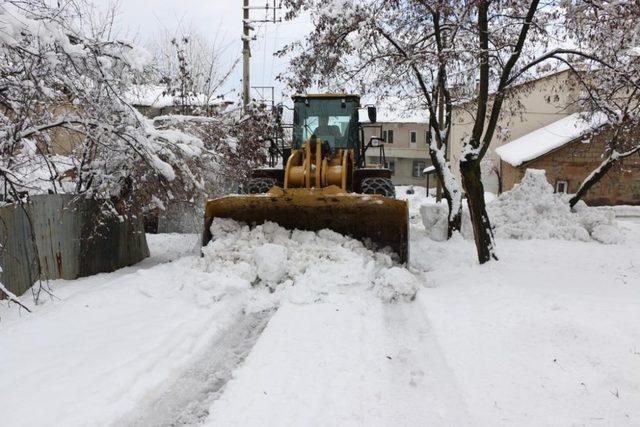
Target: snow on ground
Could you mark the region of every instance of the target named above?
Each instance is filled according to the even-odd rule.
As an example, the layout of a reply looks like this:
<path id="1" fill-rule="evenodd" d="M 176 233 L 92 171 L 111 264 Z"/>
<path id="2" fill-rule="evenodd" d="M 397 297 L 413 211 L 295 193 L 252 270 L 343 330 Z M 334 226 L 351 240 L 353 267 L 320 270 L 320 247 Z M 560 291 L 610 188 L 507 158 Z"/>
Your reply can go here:
<path id="1" fill-rule="evenodd" d="M 392 265 L 387 255 L 369 251 L 360 243 L 331 232 L 290 232 L 271 224 L 251 230 L 230 221 L 217 221 L 212 229 L 215 239 L 202 258 L 192 254 L 198 236 L 150 235 L 151 258 L 136 266 L 75 281 L 54 281 L 55 299 L 37 307 L 31 316 L 0 304 L 0 398 L 4 406 L 2 425 L 256 425 L 433 425 L 437 426 L 462 425 L 638 425 L 640 421 L 640 253 L 640 220 L 632 218 L 619 223 L 625 242 L 607 245 L 591 241 L 497 239 L 500 261 L 481 266 L 475 262 L 473 242 L 459 237 L 445 243 L 431 240 L 419 219 L 412 222 L 410 269 Z M 410 212 L 417 213 L 423 198 L 409 196 Z"/>
<path id="2" fill-rule="evenodd" d="M 215 240 L 206 248 L 204 258 L 189 254 L 197 243 L 197 236 L 150 236 L 153 256 L 142 263 L 116 272 L 72 281 L 55 281 L 50 283 L 56 298 L 34 308 L 33 315 L 21 314 L 14 308 L 2 306 L 0 336 L 0 400 L 13 410 L 2 416 L 7 425 L 72 425 L 95 424 L 139 425 L 156 424 L 160 406 L 168 421 L 205 419 L 209 402 L 225 383 L 236 365 L 224 362 L 225 348 L 245 348 L 257 338 L 251 334 L 281 304 L 318 304 L 334 295 L 355 292 L 370 296 L 381 306 L 384 301 L 407 300 L 415 297 L 417 282 L 408 271 L 393 266 L 389 255 L 369 251 L 362 243 L 327 230 L 318 232 L 290 232 L 271 223 L 251 230 L 230 220 L 216 220 L 212 230 Z M 193 414 L 186 414 L 174 407 L 167 409 L 165 402 L 183 401 L 185 387 L 194 397 Z M 213 349 L 222 354 L 214 362 L 204 363 Z M 193 379 L 185 384 L 179 379 L 186 375 Z M 245 322 L 246 316 L 259 316 L 252 322 Z M 230 334 L 240 338 L 225 341 Z M 222 381 L 210 381 L 212 374 Z M 240 363 L 245 357 L 237 357 L 235 364 Z M 29 295 L 22 298 L 28 305 Z"/>
<path id="3" fill-rule="evenodd" d="M 272 319 L 243 366 L 236 373 L 226 392 L 213 404 L 208 425 L 240 426 L 289 425 L 319 426 L 324 425 L 374 426 L 465 425 L 469 419 L 464 402 L 451 371 L 443 357 L 427 315 L 417 304 L 385 304 L 371 295 L 355 292 L 350 294 L 333 296 L 319 304 L 284 304 Z"/>
<path id="4" fill-rule="evenodd" d="M 475 425 L 637 425 L 640 421 L 640 282 L 640 264 L 634 254 L 640 253 L 640 223 L 629 223 L 621 226 L 629 238 L 625 245 L 604 245 L 593 242 L 571 242 L 555 240 L 532 240 L 524 241 L 497 239 L 500 261 L 487 266 L 479 266 L 473 263 L 473 242 L 461 239 L 444 243 L 415 238 L 412 249 L 414 268 L 428 271 L 430 288 L 420 291 L 417 300 L 429 317 L 445 358 L 459 386 Z"/>
<path id="5" fill-rule="evenodd" d="M 0 311 L 0 399 L 8 410 L 3 411 L 1 424 L 6 426 L 79 425 L 105 425 L 134 410 L 143 398 L 158 389 L 174 373 L 193 362 L 195 357 L 226 335 L 243 315 L 244 300 L 241 296 L 244 289 L 240 284 L 230 284 L 217 272 L 208 273 L 193 267 L 201 258 L 191 255 L 167 263 L 172 248 L 175 258 L 195 244 L 195 235 L 169 236 L 159 254 L 152 243 L 160 243 L 156 237 L 151 239 L 152 257 L 137 265 L 111 273 L 70 281 L 57 280 L 51 284 L 55 297 L 34 308 L 34 314 L 19 313 L 15 308 L 3 305 Z M 27 295 L 22 298 L 26 304 L 33 305 Z"/>

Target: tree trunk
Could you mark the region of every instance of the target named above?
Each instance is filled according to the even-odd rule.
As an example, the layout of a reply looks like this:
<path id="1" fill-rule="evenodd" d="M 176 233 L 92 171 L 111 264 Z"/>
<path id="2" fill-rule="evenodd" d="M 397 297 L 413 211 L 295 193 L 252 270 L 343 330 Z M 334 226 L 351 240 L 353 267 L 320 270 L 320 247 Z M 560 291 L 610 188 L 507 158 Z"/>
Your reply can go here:
<path id="1" fill-rule="evenodd" d="M 458 203 L 454 203 L 453 197 L 460 197 L 460 194 L 452 195 L 450 190 L 445 185 L 441 185 L 442 193 L 447 203 L 448 207 L 448 216 L 447 239 L 450 239 L 455 231 L 461 231 L 461 221 L 462 213 L 460 200 Z M 436 169 L 436 174 L 438 182 L 442 183 L 442 179 L 443 171 Z"/>
<path id="2" fill-rule="evenodd" d="M 582 198 L 595 184 L 599 182 L 602 177 L 614 166 L 618 159 L 617 157 L 613 158 L 609 157 L 583 181 L 575 195 L 570 199 L 570 207 L 573 208 Z"/>
<path id="3" fill-rule="evenodd" d="M 483 264 L 493 259 L 498 260 L 494 252 L 495 248 L 492 231 L 484 200 L 484 188 L 481 179 L 480 160 L 471 160 L 460 162 L 463 187 L 466 193 L 472 226 L 473 226 L 474 236 L 478 257 L 479 263 Z"/>
<path id="4" fill-rule="evenodd" d="M 454 232 L 461 230 L 461 201 L 460 190 L 448 188 L 445 182 L 445 173 L 452 175 L 448 165 L 444 159 L 443 155 L 439 156 L 437 152 L 430 148 L 429 151 L 433 166 L 435 167 L 437 180 L 442 190 L 442 194 L 447 201 L 448 209 L 448 216 L 447 239 L 451 238 Z M 457 203 L 454 197 L 458 198 Z M 453 190 L 456 194 L 451 194 Z"/>
<path id="5" fill-rule="evenodd" d="M 453 204 L 450 197 L 447 198 L 448 208 L 448 222 L 447 235 L 447 239 L 450 239 L 455 231 L 461 231 L 462 212 L 459 208 L 457 212 L 452 212 Z"/>

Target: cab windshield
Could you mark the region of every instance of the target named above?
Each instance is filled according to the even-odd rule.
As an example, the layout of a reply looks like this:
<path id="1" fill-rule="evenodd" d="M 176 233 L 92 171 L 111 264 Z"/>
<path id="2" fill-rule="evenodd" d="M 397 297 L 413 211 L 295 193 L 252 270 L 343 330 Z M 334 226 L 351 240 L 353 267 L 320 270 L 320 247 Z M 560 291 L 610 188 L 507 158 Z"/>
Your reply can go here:
<path id="1" fill-rule="evenodd" d="M 312 136 L 318 138 L 327 143 L 333 148 L 346 148 L 355 147 L 357 143 L 357 113 L 358 103 L 356 99 L 327 98 L 307 99 L 296 99 L 294 107 L 294 146 L 299 147 Z"/>

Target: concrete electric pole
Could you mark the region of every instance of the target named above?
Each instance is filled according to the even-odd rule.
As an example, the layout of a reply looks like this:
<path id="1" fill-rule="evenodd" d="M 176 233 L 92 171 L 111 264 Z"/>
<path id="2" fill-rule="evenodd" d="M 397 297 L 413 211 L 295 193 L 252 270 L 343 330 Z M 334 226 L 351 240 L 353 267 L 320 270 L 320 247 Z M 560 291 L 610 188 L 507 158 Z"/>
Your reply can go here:
<path id="1" fill-rule="evenodd" d="M 282 9 L 281 3 L 276 5 L 277 0 L 273 0 L 273 6 L 270 6 L 268 2 L 265 6 L 250 6 L 250 0 L 243 0 L 243 33 L 242 37 L 243 45 L 243 82 L 242 80 L 243 91 L 242 95 L 243 107 L 246 107 L 250 101 L 250 66 L 251 50 L 250 43 L 252 39 L 250 32 L 255 29 L 250 25 L 253 23 L 274 23 L 281 22 L 281 18 L 277 18 L 277 11 Z M 266 14 L 265 19 L 251 20 L 250 15 L 250 10 L 265 10 Z M 268 16 L 271 9 L 273 12 L 273 17 Z"/>

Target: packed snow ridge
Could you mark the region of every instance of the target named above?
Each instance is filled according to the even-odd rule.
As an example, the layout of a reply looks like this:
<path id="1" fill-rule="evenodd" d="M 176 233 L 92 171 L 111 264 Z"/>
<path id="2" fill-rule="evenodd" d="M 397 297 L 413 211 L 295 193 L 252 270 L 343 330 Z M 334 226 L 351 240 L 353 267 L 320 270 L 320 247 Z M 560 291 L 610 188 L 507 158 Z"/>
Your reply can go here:
<path id="1" fill-rule="evenodd" d="M 391 256 L 383 252 L 374 252 L 365 247 L 362 242 L 325 229 L 317 232 L 295 230 L 291 231 L 270 222 L 252 228 L 230 219 L 217 218 L 213 222 L 211 229 L 213 240 L 203 249 L 204 257 L 202 261 L 206 270 L 223 272 L 231 280 L 253 285 L 266 285 L 277 302 L 283 298 L 296 303 L 308 303 L 320 301 L 325 295 L 365 288 L 369 289 L 384 301 L 412 300 L 417 292 L 418 282 L 412 273 L 405 269 L 394 265 Z"/>
<path id="2" fill-rule="evenodd" d="M 611 244 L 620 243 L 623 239 L 623 235 L 615 219 L 615 212 L 593 208 L 580 201 L 572 211 L 569 206 L 568 195 L 554 192 L 553 186 L 548 183 L 544 170 L 527 169 L 523 180 L 511 190 L 504 193 L 487 204 L 487 208 L 495 236 L 499 238 L 516 239 L 553 239 L 587 241 L 595 240 L 602 243 Z M 440 241 L 446 237 L 446 206 L 440 204 L 436 205 L 423 205 L 420 209 L 423 223 L 431 238 Z M 466 238 L 473 238 L 468 210 L 465 205 L 463 213 L 462 235 Z"/>

